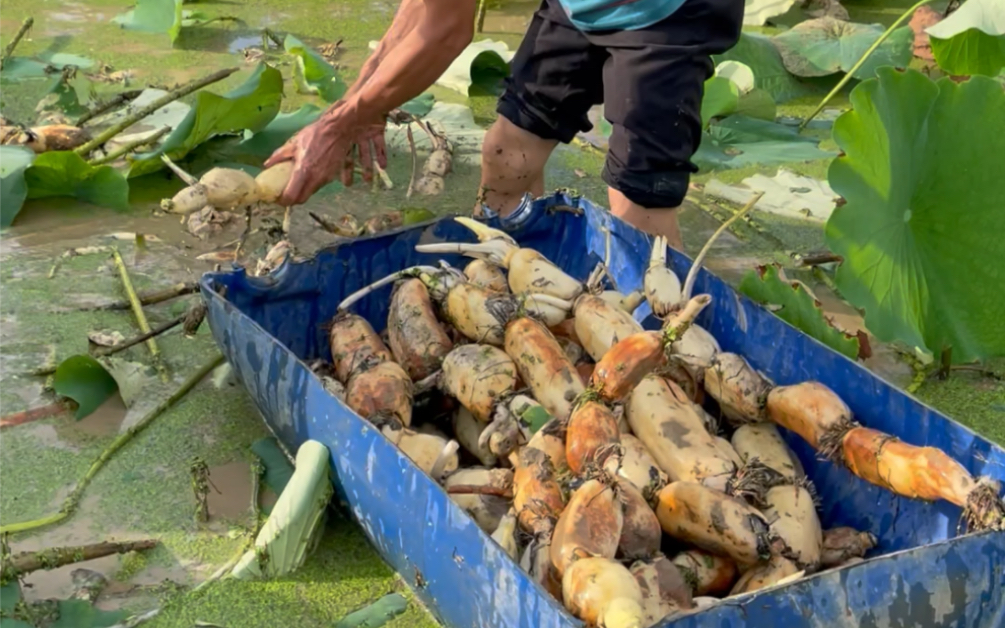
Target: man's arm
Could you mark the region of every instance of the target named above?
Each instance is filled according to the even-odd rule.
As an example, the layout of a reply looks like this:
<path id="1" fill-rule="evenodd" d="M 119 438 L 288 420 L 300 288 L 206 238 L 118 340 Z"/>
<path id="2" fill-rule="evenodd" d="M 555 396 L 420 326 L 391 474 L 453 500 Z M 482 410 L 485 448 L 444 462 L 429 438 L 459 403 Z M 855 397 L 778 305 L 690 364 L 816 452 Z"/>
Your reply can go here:
<path id="1" fill-rule="evenodd" d="M 419 95 L 433 84 L 472 40 L 474 28 L 474 18 L 477 7 L 477 0 L 404 0 L 422 5 L 411 17 L 417 17 L 417 22 L 399 39 L 390 42 L 390 31 L 382 43 L 385 48 L 370 75 L 364 81 L 362 75 L 354 85 L 355 92 L 344 97 L 342 108 L 349 114 L 361 121 L 380 119 L 390 111 Z"/>
<path id="2" fill-rule="evenodd" d="M 343 99 L 349 98 L 359 91 L 373 74 L 387 53 L 410 33 L 420 22 L 425 12 L 425 0 L 403 0 L 396 13 L 391 25 L 361 69 L 360 74 L 347 91 Z"/>

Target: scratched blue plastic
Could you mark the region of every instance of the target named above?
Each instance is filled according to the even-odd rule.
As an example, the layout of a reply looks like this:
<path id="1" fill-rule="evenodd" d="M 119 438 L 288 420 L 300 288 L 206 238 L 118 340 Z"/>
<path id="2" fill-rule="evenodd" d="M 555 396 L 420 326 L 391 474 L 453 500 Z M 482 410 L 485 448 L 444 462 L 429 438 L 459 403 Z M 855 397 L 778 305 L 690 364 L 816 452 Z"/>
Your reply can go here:
<path id="1" fill-rule="evenodd" d="M 292 453 L 305 439 L 316 439 L 331 448 L 336 488 L 379 552 L 413 587 L 439 620 L 451 628 L 545 628 L 583 625 L 529 579 L 443 491 L 368 424 L 328 394 L 304 363 L 317 357 L 330 358 L 325 327 L 342 297 L 377 279 L 409 265 L 435 263 L 438 258 L 414 252 L 416 243 L 474 240 L 468 231 L 447 218 L 386 234 L 336 245 L 301 264 L 286 263 L 269 277 L 254 278 L 239 270 L 204 275 L 201 286 L 214 336 L 271 428 Z M 824 527 L 847 525 L 876 534 L 880 542 L 873 559 L 851 567 L 825 571 L 803 581 L 731 599 L 709 609 L 668 620 L 660 626 L 741 628 L 769 626 L 822 627 L 953 626 L 963 628 L 1005 627 L 1005 533 L 956 536 L 960 509 L 944 502 L 932 504 L 896 497 L 829 463 L 819 462 L 799 436 L 784 434 L 820 491 Z M 912 444 L 938 446 L 958 460 L 975 476 L 1005 477 L 1005 451 L 893 387 L 859 365 L 799 332 L 703 269 L 694 290 L 711 294 L 714 304 L 698 319 L 728 351 L 740 353 L 778 385 L 816 379 L 837 391 L 864 425 L 891 433 Z M 535 201 L 526 222 L 510 231 L 520 242 L 542 252 L 572 274 L 583 279 L 605 253 L 605 228 L 611 231 L 611 269 L 622 291 L 640 287 L 651 240 L 585 200 L 558 195 Z M 385 328 L 389 287 L 372 295 L 354 309 L 379 330 Z M 683 278 L 691 261 L 671 250 L 673 268 Z M 646 327 L 655 327 L 647 305 L 636 313 Z M 458 267 L 466 260 L 446 257 Z M 580 215 L 559 208 L 578 207 Z"/>

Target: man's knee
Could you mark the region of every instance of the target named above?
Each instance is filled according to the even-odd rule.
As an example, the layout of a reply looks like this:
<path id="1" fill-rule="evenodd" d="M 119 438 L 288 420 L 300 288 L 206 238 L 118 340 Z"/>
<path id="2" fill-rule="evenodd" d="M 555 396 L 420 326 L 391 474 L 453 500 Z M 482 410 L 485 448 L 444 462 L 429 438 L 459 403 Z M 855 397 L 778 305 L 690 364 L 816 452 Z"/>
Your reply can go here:
<path id="1" fill-rule="evenodd" d="M 508 185 L 520 186 L 539 177 L 548 158 L 556 143 L 552 140 L 545 140 L 530 132 L 521 128 L 501 115 L 487 132 L 482 144 L 482 158 L 483 180 L 494 180 L 498 182 L 508 182 Z"/>

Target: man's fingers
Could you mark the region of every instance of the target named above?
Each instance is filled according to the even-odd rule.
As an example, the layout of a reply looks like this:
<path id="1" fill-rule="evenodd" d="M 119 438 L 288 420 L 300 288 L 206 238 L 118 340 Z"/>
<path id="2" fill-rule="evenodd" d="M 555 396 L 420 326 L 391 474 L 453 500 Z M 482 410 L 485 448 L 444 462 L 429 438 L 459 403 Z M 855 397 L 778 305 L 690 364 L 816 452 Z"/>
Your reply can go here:
<path id="1" fill-rule="evenodd" d="M 386 169 L 387 167 L 387 153 L 385 139 L 382 131 L 381 133 L 373 137 L 372 141 L 376 160 L 380 167 Z"/>
<path id="2" fill-rule="evenodd" d="M 276 199 L 276 203 L 282 206 L 287 207 L 302 204 L 304 199 L 301 198 L 302 194 L 302 188 L 301 177 L 292 176 L 281 195 Z"/>
<path id="3" fill-rule="evenodd" d="M 285 207 L 289 207 L 305 203 L 322 184 L 307 177 L 307 173 L 300 173 L 295 170 L 283 193 L 277 201 L 277 203 Z"/>
<path id="4" fill-rule="evenodd" d="M 373 164 L 373 158 L 369 139 L 364 139 L 358 145 L 359 149 L 359 153 L 363 174 L 363 178 L 366 183 L 372 183 L 374 171 Z"/>
<path id="5" fill-rule="evenodd" d="M 354 173 L 354 160 L 352 154 L 354 149 L 350 148 L 348 154 L 344 157 L 341 173 L 341 181 L 346 187 L 350 187 L 353 183 Z"/>
<path id="6" fill-rule="evenodd" d="M 278 149 L 265 161 L 263 165 L 265 168 L 269 168 L 276 164 L 294 159 L 294 147 L 291 143 L 286 143 Z"/>

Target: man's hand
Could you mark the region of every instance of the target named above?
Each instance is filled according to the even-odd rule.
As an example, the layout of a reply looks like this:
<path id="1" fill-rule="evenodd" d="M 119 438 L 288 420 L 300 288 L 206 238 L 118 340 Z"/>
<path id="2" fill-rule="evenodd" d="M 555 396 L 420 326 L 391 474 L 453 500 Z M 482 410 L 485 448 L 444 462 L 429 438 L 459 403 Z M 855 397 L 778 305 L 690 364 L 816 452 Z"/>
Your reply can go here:
<path id="1" fill-rule="evenodd" d="M 384 126 L 382 122 L 363 123 L 351 108 L 337 104 L 320 119 L 303 129 L 270 156 L 264 164 L 265 169 L 291 159 L 294 163 L 293 173 L 283 193 L 275 202 L 287 207 L 304 203 L 319 189 L 339 176 L 344 185 L 352 186 L 354 170 L 354 153 L 358 150 L 366 180 L 372 180 L 374 158 L 383 169 L 387 166 L 386 149 L 383 136 Z"/>

